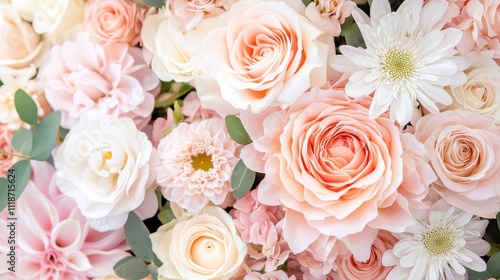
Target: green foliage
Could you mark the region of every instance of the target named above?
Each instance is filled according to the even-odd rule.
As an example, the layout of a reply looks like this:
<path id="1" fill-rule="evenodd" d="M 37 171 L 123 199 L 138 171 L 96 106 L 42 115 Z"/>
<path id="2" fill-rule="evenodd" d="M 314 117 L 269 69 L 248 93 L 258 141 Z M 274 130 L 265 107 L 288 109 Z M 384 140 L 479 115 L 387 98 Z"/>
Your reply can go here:
<path id="1" fill-rule="evenodd" d="M 152 245 L 151 241 L 149 237 L 150 233 L 149 231 L 143 222 L 134 212 L 130 212 L 127 220 L 124 227 L 126 239 L 132 250 L 135 255 L 143 260 L 147 262 L 152 262 L 155 257 L 155 255 L 152 249 Z"/>
<path id="2" fill-rule="evenodd" d="M 233 191 L 233 195 L 236 199 L 240 199 L 244 197 L 252 187 L 256 177 L 256 173 L 248 168 L 240 158 L 233 171 L 231 178 L 231 182 Z"/>
<path id="3" fill-rule="evenodd" d="M 7 206 L 8 200 L 8 182 L 6 178 L 4 178 L 0 177 L 0 211 L 2 211 Z"/>
<path id="4" fill-rule="evenodd" d="M 240 144 L 245 145 L 252 143 L 252 140 L 245 129 L 240 119 L 236 116 L 232 115 L 229 115 L 225 117 L 225 122 L 227 130 L 232 139 L 236 142 Z"/>
<path id="5" fill-rule="evenodd" d="M 144 3 L 152 7 L 156 7 L 159 8 L 165 5 L 165 1 L 163 0 L 142 0 Z"/>
<path id="6" fill-rule="evenodd" d="M 351 46 L 357 47 L 361 47 L 366 48 L 363 38 L 359 29 L 357 25 L 354 21 L 351 15 L 350 17 L 346 18 L 345 22 L 342 24 L 341 29 L 341 34 L 345 39 L 347 44 Z"/>
<path id="7" fill-rule="evenodd" d="M 500 278 L 500 253 L 497 252 L 490 257 L 487 264 L 487 270 L 491 276 L 491 277 L 496 278 Z"/>
<path id="8" fill-rule="evenodd" d="M 139 280 L 149 275 L 150 271 L 148 267 L 144 261 L 139 258 L 131 256 L 127 256 L 121 260 L 116 263 L 113 268 L 117 276 L 118 276 L 124 279 L 135 280 Z"/>
<path id="9" fill-rule="evenodd" d="M 482 271 L 484 272 L 479 272 L 471 270 L 467 268 L 466 268 L 468 275 L 468 279 L 471 280 L 486 280 L 490 278 L 491 278 L 491 276 L 488 271 L 489 270 Z"/>
<path id="10" fill-rule="evenodd" d="M 14 170 L 16 188 L 15 189 L 16 196 L 16 200 L 19 199 L 27 184 L 28 183 L 31 176 L 31 168 L 30 161 L 28 160 L 22 160 L 17 162 L 10 168 Z"/>
<path id="11" fill-rule="evenodd" d="M 57 136 L 59 131 L 59 127 L 61 118 L 61 114 L 58 110 L 50 113 L 44 117 L 40 123 L 34 128 L 32 148 L 31 154 L 31 158 L 37 160 L 47 160 L 50 156 L 53 148 L 56 142 Z"/>
<path id="12" fill-rule="evenodd" d="M 156 280 L 158 279 L 158 271 L 157 267 L 153 266 L 155 265 L 150 264 L 149 263 L 148 268 L 153 279 Z"/>
<path id="13" fill-rule="evenodd" d="M 33 138 L 33 131 L 22 128 L 15 133 L 12 139 L 12 145 L 16 151 L 17 151 L 23 155 L 28 156 L 31 154 Z"/>
<path id="14" fill-rule="evenodd" d="M 175 219 L 175 216 L 172 210 L 168 207 L 169 208 L 164 208 L 160 210 L 157 216 L 159 220 L 160 220 L 162 224 L 165 224 Z"/>
<path id="15" fill-rule="evenodd" d="M 14 101 L 15 107 L 18 114 L 21 120 L 31 125 L 36 125 L 38 122 L 38 109 L 36 104 L 33 100 L 24 90 L 19 89 L 15 92 Z"/>

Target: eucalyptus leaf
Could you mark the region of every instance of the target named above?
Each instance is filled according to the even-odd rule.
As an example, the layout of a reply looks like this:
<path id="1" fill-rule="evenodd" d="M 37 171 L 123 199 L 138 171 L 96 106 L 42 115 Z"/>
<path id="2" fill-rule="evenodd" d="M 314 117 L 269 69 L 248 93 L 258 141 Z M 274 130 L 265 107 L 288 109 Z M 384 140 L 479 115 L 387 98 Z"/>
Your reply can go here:
<path id="1" fill-rule="evenodd" d="M 143 0 L 144 3 L 152 7 L 156 7 L 159 8 L 165 5 L 165 1 L 163 0 Z"/>
<path id="2" fill-rule="evenodd" d="M 161 224 L 165 224 L 175 219 L 175 216 L 173 212 L 170 208 L 165 208 L 161 210 L 160 210 L 157 217 L 163 223 Z"/>
<path id="3" fill-rule="evenodd" d="M 491 277 L 496 278 L 500 278 L 500 253 L 494 253 L 489 259 L 487 265 L 487 270 L 491 276 Z"/>
<path id="4" fill-rule="evenodd" d="M 245 145 L 252 143 L 252 140 L 245 129 L 240 119 L 237 117 L 233 115 L 229 115 L 225 117 L 225 122 L 227 130 L 232 139 L 236 142 L 240 144 Z"/>
<path id="5" fill-rule="evenodd" d="M 31 156 L 33 159 L 42 161 L 47 160 L 50 156 L 56 142 L 57 137 L 61 118 L 61 113 L 58 111 L 54 111 L 45 116 L 38 125 L 34 128 Z"/>
<path id="6" fill-rule="evenodd" d="M 10 169 L 14 170 L 15 184 L 15 194 L 16 200 L 18 200 L 23 192 L 28 183 L 31 176 L 31 168 L 30 161 L 28 160 L 23 160 L 16 162 Z"/>
<path id="7" fill-rule="evenodd" d="M 491 277 L 490 273 L 486 270 L 482 272 L 479 272 L 466 268 L 468 275 L 468 279 L 471 280 L 486 280 L 490 278 L 492 278 Z"/>
<path id="8" fill-rule="evenodd" d="M 133 280 L 138 280 L 142 279 L 146 277 L 151 273 L 148 267 L 144 261 L 136 257 L 128 256 L 121 260 L 116 263 L 113 268 L 117 276 L 118 276 L 124 279 Z"/>
<path id="9" fill-rule="evenodd" d="M 366 48 L 365 43 L 361 33 L 357 25 L 354 21 L 351 15 L 350 17 L 346 18 L 345 22 L 342 24 L 341 29 L 341 34 L 345 39 L 347 44 L 354 47 L 361 47 Z"/>
<path id="10" fill-rule="evenodd" d="M 4 210 L 7 205 L 8 201 L 8 190 L 7 185 L 8 187 L 8 182 L 6 178 L 0 177 L 0 212 Z"/>
<path id="11" fill-rule="evenodd" d="M 12 145 L 16 151 L 17 151 L 23 155 L 28 156 L 31 154 L 32 145 L 33 137 L 33 131 L 22 128 L 18 130 L 17 130 L 13 136 L 12 141 Z"/>
<path id="12" fill-rule="evenodd" d="M 149 264 L 148 267 L 149 270 L 153 280 L 157 280 L 158 278 L 158 268 L 155 266 L 151 264 Z"/>
<path id="13" fill-rule="evenodd" d="M 32 98 L 22 89 L 18 89 L 15 93 L 14 100 L 15 107 L 18 114 L 21 120 L 31 125 L 36 125 L 38 122 L 38 109 L 36 104 Z"/>
<path id="14" fill-rule="evenodd" d="M 243 160 L 240 159 L 236 165 L 231 176 L 231 182 L 233 191 L 233 195 L 236 199 L 240 199 L 244 197 L 252 187 L 255 180 L 256 174 L 255 172 L 251 170 L 244 164 Z"/>
<path id="15" fill-rule="evenodd" d="M 149 231 L 143 222 L 134 212 L 130 212 L 127 220 L 124 227 L 126 239 L 130 246 L 134 254 L 138 257 L 147 262 L 152 262 L 154 257 L 154 253 L 152 250 L 152 245 L 151 241 L 149 237 L 150 233 Z"/>

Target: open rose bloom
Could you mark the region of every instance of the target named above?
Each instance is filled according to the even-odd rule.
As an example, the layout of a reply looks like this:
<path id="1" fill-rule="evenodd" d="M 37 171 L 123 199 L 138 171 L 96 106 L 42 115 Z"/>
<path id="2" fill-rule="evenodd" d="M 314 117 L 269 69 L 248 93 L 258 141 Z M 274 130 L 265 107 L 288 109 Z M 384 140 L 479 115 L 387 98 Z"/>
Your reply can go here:
<path id="1" fill-rule="evenodd" d="M 500 235 L 496 218 L 500 216 L 500 0 L 53 0 L 0 0 L 0 129 L 0 190 L 0 280 L 146 279 L 153 280 L 433 280 L 500 279 Z"/>

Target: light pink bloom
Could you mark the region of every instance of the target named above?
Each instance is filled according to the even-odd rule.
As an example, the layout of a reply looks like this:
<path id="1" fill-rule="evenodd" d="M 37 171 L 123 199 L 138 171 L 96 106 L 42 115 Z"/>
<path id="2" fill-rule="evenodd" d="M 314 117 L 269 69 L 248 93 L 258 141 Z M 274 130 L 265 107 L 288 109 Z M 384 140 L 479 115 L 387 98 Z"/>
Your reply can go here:
<path id="1" fill-rule="evenodd" d="M 370 258 L 366 261 L 362 262 L 358 261 L 353 257 L 351 252 L 338 257 L 336 260 L 337 269 L 330 274 L 333 279 L 344 280 L 361 279 L 380 280 L 384 280 L 388 273 L 392 270 L 392 266 L 384 266 L 382 263 L 382 257 L 387 250 L 392 249 L 398 240 L 389 232 L 381 230 L 377 236 L 371 248 Z"/>
<path id="2" fill-rule="evenodd" d="M 176 123 L 173 116 L 173 111 L 171 108 L 167 108 L 166 111 L 166 118 L 164 118 L 160 117 L 153 121 L 152 138 L 152 142 L 154 147 L 157 147 L 161 139 L 163 138 L 169 133 L 176 127 Z"/>
<path id="3" fill-rule="evenodd" d="M 324 235 L 320 235 L 306 250 L 296 255 L 297 259 L 301 265 L 301 269 L 304 273 L 305 278 L 312 277 L 311 279 L 326 279 L 326 276 L 333 270 L 337 269 L 336 259 L 339 254 L 345 254 L 346 250 L 345 246 L 339 246 L 337 242 L 339 242 L 337 238 Z"/>
<path id="4" fill-rule="evenodd" d="M 113 115 L 118 117 L 131 117 L 140 130 L 149 122 L 154 106 L 154 98 L 159 90 L 159 80 L 149 67 L 147 67 L 140 49 L 131 47 L 123 43 L 113 43 L 102 46 L 91 42 L 88 33 L 83 32 L 78 34 L 77 41 L 66 41 L 61 45 L 57 45 L 52 48 L 50 59 L 50 63 L 46 63 L 40 70 L 40 78 L 45 90 L 46 99 L 54 110 L 60 110 L 62 114 L 61 127 L 70 128 L 76 124 L 82 115 L 88 112 Z"/>
<path id="5" fill-rule="evenodd" d="M 208 119 L 214 117 L 220 117 L 215 111 L 208 109 L 202 107 L 200 100 L 196 91 L 193 91 L 187 95 L 183 100 L 183 105 L 181 109 L 182 114 L 186 117 L 185 121 L 191 122 L 202 119 Z"/>
<path id="6" fill-rule="evenodd" d="M 312 86 L 322 86 L 326 84 L 327 72 L 327 63 L 330 45 L 319 40 L 323 33 L 298 11 L 291 7 L 303 5 L 293 5 L 294 1 L 283 2 L 243 0 L 233 4 L 228 12 L 220 16 L 222 27 L 215 28 L 207 34 L 203 44 L 205 50 L 206 72 L 195 78 L 197 92 L 203 107 L 215 110 L 221 115 L 234 114 L 249 108 L 255 113 L 260 112 L 269 106 L 285 108 L 293 103 L 298 97 Z"/>
<path id="7" fill-rule="evenodd" d="M 297 278 L 294 276 L 288 277 L 288 276 L 285 272 L 280 270 L 281 271 L 274 271 L 261 274 L 258 272 L 252 272 L 244 276 L 243 280 L 294 280 Z"/>
<path id="8" fill-rule="evenodd" d="M 210 202 L 216 205 L 221 205 L 232 191 L 230 179 L 232 171 L 238 160 L 240 146 L 232 140 L 226 130 L 224 119 L 208 119 L 188 124 L 182 123 L 159 142 L 158 148 L 160 163 L 156 170 L 158 183 L 162 188 L 162 193 L 167 200 L 177 203 L 181 207 L 191 212 L 197 212 Z"/>
<path id="9" fill-rule="evenodd" d="M 415 133 L 416 138 L 424 144 L 426 151 L 430 158 L 430 163 L 438 176 L 439 180 L 433 185 L 435 189 L 446 201 L 452 205 L 481 217 L 493 218 L 500 209 L 500 185 L 496 182 L 500 181 L 500 127 L 494 118 L 463 110 L 454 110 L 439 114 L 427 115 L 420 119 L 416 126 Z"/>
<path id="10" fill-rule="evenodd" d="M 181 19 L 182 27 L 182 31 L 186 31 L 195 28 L 200 21 L 204 18 L 212 17 L 216 17 L 225 12 L 229 7 L 229 3 L 233 1 L 223 0 L 167 0 L 166 5 L 170 10 L 173 14 Z"/>
<path id="11" fill-rule="evenodd" d="M 127 43 L 131 46 L 135 46 L 139 43 L 142 24 L 145 17 L 156 12 L 156 8 L 149 8 L 141 7 L 136 3 L 130 0 L 88 0 L 85 4 L 84 30 L 90 33 L 93 39 L 97 40 L 97 42 L 103 44 L 115 42 Z"/>
<path id="12" fill-rule="evenodd" d="M 287 110 L 272 113 L 262 120 L 242 115 L 242 121 L 252 134 L 256 131 L 255 126 L 264 127 L 262 136 L 253 138 L 253 150 L 260 153 L 262 158 L 248 156 L 252 152 L 242 153 L 242 158 L 255 166 L 260 166 L 255 161 L 265 161 L 264 169 L 266 176 L 258 188 L 258 198 L 260 203 L 268 205 L 283 205 L 287 207 L 283 229 L 284 237 L 293 252 L 298 253 L 304 250 L 322 234 L 339 238 L 347 245 L 357 259 L 362 261 L 368 259 L 370 246 L 380 229 L 396 232 L 401 231 L 412 222 L 408 207 L 408 200 L 397 192 L 402 181 L 403 169 L 401 156 L 403 151 L 398 129 L 388 117 L 370 118 L 368 112 L 370 99 L 348 100 L 343 91 L 315 89 L 303 95 Z"/>
<path id="13" fill-rule="evenodd" d="M 340 25 L 344 23 L 346 18 L 350 16 L 352 11 L 356 7 L 356 3 L 350 0 L 317 0 L 311 2 L 307 7 L 305 13 L 308 18 L 318 27 L 329 34 L 333 36 L 339 36 L 341 31 L 341 27 Z"/>
<path id="14" fill-rule="evenodd" d="M 92 229 L 86 220 L 81 214 L 73 201 L 60 193 L 55 184 L 53 167 L 46 162 L 40 163 L 33 164 L 33 177 L 17 202 L 16 212 L 17 222 L 16 250 L 17 255 L 16 274 L 11 276 L 4 265 L 0 266 L 0 279 L 85 279 L 107 275 L 113 272 L 113 265 L 118 261 L 129 254 L 125 251 L 130 249 L 125 241 L 123 229 L 101 233 Z M 0 215 L 0 234 L 5 237 L 9 236 L 7 208 Z M 5 256 L 9 249 L 6 241 L 0 244 L 1 255 Z"/>
<path id="15" fill-rule="evenodd" d="M 0 151 L 9 153 L 14 154 L 19 153 L 13 148 L 12 143 L 12 138 L 15 131 L 9 130 L 7 125 L 1 124 L 0 127 Z M 4 154 L 0 154 L 0 177 L 5 177 L 10 167 L 15 163 L 21 158 L 13 156 Z"/>

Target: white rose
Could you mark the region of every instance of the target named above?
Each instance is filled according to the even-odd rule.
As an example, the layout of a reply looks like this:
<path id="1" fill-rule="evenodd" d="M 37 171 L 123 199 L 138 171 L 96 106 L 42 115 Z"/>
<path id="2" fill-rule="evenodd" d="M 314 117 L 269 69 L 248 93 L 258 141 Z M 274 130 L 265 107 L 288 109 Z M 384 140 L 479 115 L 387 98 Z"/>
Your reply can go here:
<path id="1" fill-rule="evenodd" d="M 153 174 L 154 166 L 158 164 L 158 155 L 145 133 L 138 130 L 131 118 L 120 118 L 107 115 L 103 116 L 86 116 L 73 127 L 56 153 L 55 162 L 57 181 L 62 192 L 69 196 L 74 198 L 83 215 L 89 219 L 93 228 L 100 231 L 116 230 L 124 225 L 130 211 L 134 211 L 143 219 L 153 216 L 157 209 L 157 202 L 152 185 L 155 179 Z"/>
<path id="2" fill-rule="evenodd" d="M 163 264 L 158 270 L 161 279 L 169 279 L 224 280 L 229 279 L 237 273 L 247 253 L 247 246 L 236 233 L 236 229 L 231 216 L 219 207 L 207 206 L 201 213 L 194 215 L 185 212 L 179 219 L 175 219 L 159 228 L 156 232 L 150 235 L 153 246 L 153 250 Z"/>
<path id="3" fill-rule="evenodd" d="M 0 39 L 2 43 L 0 45 L 0 75 L 12 75 L 16 76 L 23 75 L 22 72 L 31 72 L 31 69 L 26 70 L 41 53 L 44 44 L 40 37 L 33 29 L 30 23 L 22 19 L 17 9 L 13 6 L 9 4 L 0 4 Z"/>
<path id="4" fill-rule="evenodd" d="M 471 53 L 472 63 L 469 68 L 464 71 L 467 76 L 467 83 L 462 86 L 454 88 L 446 88 L 453 100 L 453 104 L 446 108 L 446 110 L 461 108 L 480 114 L 493 116 L 498 121 L 500 121 L 500 68 L 494 60 L 490 57 L 475 53 Z"/>
<path id="5" fill-rule="evenodd" d="M 84 16 L 84 8 L 85 0 L 17 0 L 12 3 L 20 12 L 22 17 L 26 20 L 32 22 L 35 31 L 39 34 L 44 34 L 51 38 L 57 39 L 61 37 L 63 33 L 69 30 L 77 24 L 83 22 Z"/>

